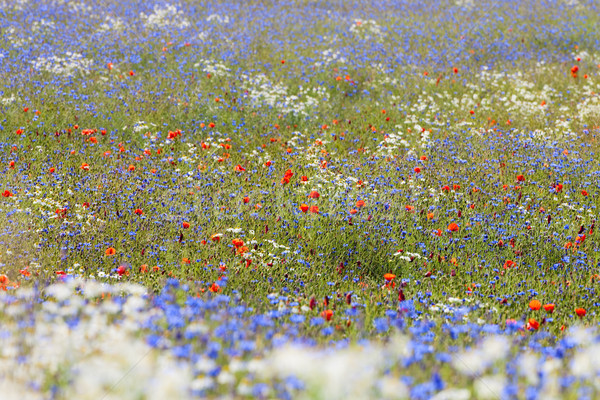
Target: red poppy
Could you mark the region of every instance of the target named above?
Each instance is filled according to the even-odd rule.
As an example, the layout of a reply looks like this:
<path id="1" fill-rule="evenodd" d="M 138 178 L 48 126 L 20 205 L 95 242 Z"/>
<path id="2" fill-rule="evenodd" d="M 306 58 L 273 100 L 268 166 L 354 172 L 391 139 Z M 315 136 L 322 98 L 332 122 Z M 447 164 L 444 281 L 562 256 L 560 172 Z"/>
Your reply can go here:
<path id="1" fill-rule="evenodd" d="M 240 164 L 236 165 L 234 169 L 235 169 L 236 172 L 244 172 L 247 170 L 241 166 L 242 165 L 238 165 Z"/>
<path id="2" fill-rule="evenodd" d="M 414 170 L 414 172 L 418 174 L 419 172 L 420 174 L 421 170 L 419 167 L 415 167 Z"/>
<path id="3" fill-rule="evenodd" d="M 311 206 L 310 208 L 310 212 L 313 213 L 319 213 L 319 209 L 318 206 Z"/>
<path id="4" fill-rule="evenodd" d="M 13 196 L 12 192 L 8 191 L 10 190 L 5 190 L 2 194 L 3 197 L 11 197 Z"/>
<path id="5" fill-rule="evenodd" d="M 218 284 L 214 283 L 209 287 L 209 290 L 213 293 L 218 293 L 220 290 L 220 286 Z"/>
<path id="6" fill-rule="evenodd" d="M 554 311 L 555 307 L 555 305 L 551 303 L 543 306 L 544 310 L 549 313 L 552 313 Z"/>
<path id="7" fill-rule="evenodd" d="M 582 190 L 581 193 L 583 196 L 588 196 L 588 192 L 586 190 Z"/>
<path id="8" fill-rule="evenodd" d="M 244 204 L 245 204 L 249 203 L 249 199 L 250 201 L 249 196 L 248 198 L 247 196 L 243 198 L 243 200 Z"/>
<path id="9" fill-rule="evenodd" d="M 528 321 L 528 329 L 532 330 L 536 330 L 538 329 L 540 325 L 538 321 L 532 318 L 531 317 Z"/>
<path id="10" fill-rule="evenodd" d="M 114 248 L 110 247 L 105 250 L 105 255 L 110 256 L 114 255 L 115 253 L 116 255 L 116 250 Z"/>
<path id="11" fill-rule="evenodd" d="M 299 207 L 302 212 L 305 213 L 309 210 L 309 206 L 305 204 L 301 204 L 303 205 L 299 205 L 301 206 Z"/>
<path id="12" fill-rule="evenodd" d="M 515 266 L 515 262 L 511 260 L 506 260 L 503 267 L 505 268 L 503 269 L 507 269 L 512 267 Z"/>
<path id="13" fill-rule="evenodd" d="M 137 215 L 142 215 L 143 213 L 143 211 L 141 209 L 137 208 L 134 211 L 134 213 Z"/>
<path id="14" fill-rule="evenodd" d="M 387 273 L 385 274 L 384 275 L 384 279 L 388 282 L 389 282 L 396 278 L 396 275 L 395 275 L 391 273 Z"/>
<path id="15" fill-rule="evenodd" d="M 365 204 L 366 203 L 362 200 L 358 200 L 355 205 L 358 208 L 363 207 Z"/>
<path id="16" fill-rule="evenodd" d="M 308 181 L 308 177 L 306 176 L 302 176 L 301 179 L 302 182 L 306 182 Z"/>
<path id="17" fill-rule="evenodd" d="M 189 229 L 190 225 L 188 222 L 183 222 L 182 225 L 184 229 Z"/>
<path id="18" fill-rule="evenodd" d="M 529 304 L 529 308 L 534 311 L 536 311 L 540 309 L 541 307 L 542 306 L 540 301 L 536 300 L 531 300 Z"/>
<path id="19" fill-rule="evenodd" d="M 517 175 L 516 179 L 518 180 L 516 181 L 521 181 L 519 182 L 525 181 L 525 177 L 522 175 Z"/>
<path id="20" fill-rule="evenodd" d="M 562 192 L 563 186 L 562 184 L 557 184 L 559 185 L 556 185 L 555 189 L 556 193 L 560 192 L 561 190 Z"/>
<path id="21" fill-rule="evenodd" d="M 290 183 L 290 181 L 291 177 L 295 174 L 290 170 L 292 169 L 289 169 L 285 172 L 284 176 L 281 181 L 282 184 L 286 184 Z"/>
<path id="22" fill-rule="evenodd" d="M 576 308 L 575 311 L 578 317 L 582 318 L 583 317 L 586 315 L 586 310 L 583 308 Z"/>
<path id="23" fill-rule="evenodd" d="M 330 321 L 333 315 L 333 311 L 330 309 L 326 309 L 328 310 L 324 310 L 320 315 L 328 321 Z"/>
<path id="24" fill-rule="evenodd" d="M 459 225 L 455 223 L 450 223 L 447 229 L 452 232 L 458 231 L 459 229 Z"/>
<path id="25" fill-rule="evenodd" d="M 86 171 L 90 169 L 90 166 L 86 163 L 82 163 L 80 167 L 80 169 L 84 170 Z"/>
<path id="26" fill-rule="evenodd" d="M 311 191 L 309 195 L 310 198 L 316 199 L 320 197 L 320 194 L 316 191 Z"/>

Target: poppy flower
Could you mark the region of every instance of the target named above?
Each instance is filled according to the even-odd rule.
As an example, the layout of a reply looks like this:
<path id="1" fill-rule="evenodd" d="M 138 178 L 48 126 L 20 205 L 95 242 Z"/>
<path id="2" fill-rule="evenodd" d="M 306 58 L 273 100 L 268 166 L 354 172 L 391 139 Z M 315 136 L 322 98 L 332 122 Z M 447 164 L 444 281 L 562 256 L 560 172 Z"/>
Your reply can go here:
<path id="1" fill-rule="evenodd" d="M 86 163 L 82 163 L 80 167 L 80 169 L 84 170 L 86 171 L 90 169 L 90 166 Z"/>
<path id="2" fill-rule="evenodd" d="M 302 176 L 301 179 L 302 182 L 306 182 L 308 181 L 308 177 L 306 176 Z"/>
<path id="3" fill-rule="evenodd" d="M 421 170 L 419 167 L 415 167 L 414 170 L 414 172 L 418 174 L 419 172 L 420 174 Z"/>
<path id="4" fill-rule="evenodd" d="M 515 262 L 511 260 L 506 260 L 503 267 L 504 269 L 508 269 L 514 266 L 515 266 Z"/>
<path id="5" fill-rule="evenodd" d="M 184 222 L 183 221 L 182 226 L 184 229 L 189 229 L 190 225 L 188 222 Z"/>
<path id="6" fill-rule="evenodd" d="M 353 215 L 357 213 L 358 211 L 356 209 L 352 209 L 348 212 Z"/>
<path id="7" fill-rule="evenodd" d="M 520 182 L 525 181 L 525 177 L 522 175 L 517 175 L 516 179 Z"/>
<path id="8" fill-rule="evenodd" d="M 240 239 L 236 238 L 232 240 L 232 244 L 237 248 L 243 246 L 244 244 L 244 242 Z"/>
<path id="9" fill-rule="evenodd" d="M 583 196 L 588 196 L 588 192 L 586 190 L 582 190 L 581 193 Z"/>
<path id="10" fill-rule="evenodd" d="M 214 242 L 219 242 L 221 238 L 222 234 L 220 233 L 218 233 L 213 235 L 209 238 Z"/>
<path id="11" fill-rule="evenodd" d="M 459 226 L 455 223 L 451 223 L 449 224 L 447 229 L 452 232 L 458 231 L 459 230 Z"/>
<path id="12" fill-rule="evenodd" d="M 527 326 L 529 330 L 536 330 L 538 329 L 540 325 L 538 321 L 532 318 L 531 317 L 528 321 L 528 322 Z"/>
<path id="13" fill-rule="evenodd" d="M 327 320 L 325 321 L 330 321 L 333 315 L 333 311 L 331 309 L 327 309 L 327 310 L 322 311 L 321 316 Z"/>
<path id="14" fill-rule="evenodd" d="M 555 304 L 551 303 L 549 304 L 545 304 L 543 307 L 546 312 L 551 313 L 553 312 L 555 308 Z"/>
<path id="15" fill-rule="evenodd" d="M 134 213 L 137 215 L 142 215 L 143 213 L 143 211 L 141 209 L 137 208 L 134 211 Z"/>
<path id="16" fill-rule="evenodd" d="M 3 197 L 12 197 L 13 195 L 13 193 L 8 190 L 5 190 L 2 194 Z"/>
<path id="17" fill-rule="evenodd" d="M 309 210 L 309 206 L 305 204 L 301 204 L 303 205 L 299 205 L 301 206 L 299 207 L 302 212 L 305 213 Z"/>
<path id="18" fill-rule="evenodd" d="M 583 308 L 576 308 L 575 311 L 578 317 L 582 318 L 583 317 L 586 315 L 586 310 Z"/>
<path id="19" fill-rule="evenodd" d="M 211 122 L 208 124 L 209 128 L 214 128 L 215 126 L 216 125 L 212 122 Z"/>
<path id="20" fill-rule="evenodd" d="M 116 254 L 116 250 L 114 248 L 110 247 L 105 250 L 105 255 L 107 256 L 111 256 Z"/>
<path id="21" fill-rule="evenodd" d="M 316 199 L 320 197 L 320 194 L 316 191 L 311 191 L 309 195 L 310 198 Z"/>
<path id="22" fill-rule="evenodd" d="M 395 275 L 391 273 L 387 273 L 385 274 L 384 275 L 384 279 L 388 282 L 389 282 L 396 278 L 396 275 Z"/>
<path id="23" fill-rule="evenodd" d="M 247 170 L 241 166 L 242 165 L 239 165 L 239 164 L 235 166 L 234 170 L 237 172 L 244 172 Z"/>
<path id="24" fill-rule="evenodd" d="M 460 190 L 461 186 L 460 188 L 460 185 L 456 184 L 453 185 L 453 190 L 456 191 Z"/>
<path id="25" fill-rule="evenodd" d="M 243 198 L 243 200 L 244 204 L 245 204 L 249 203 L 249 199 L 250 201 L 249 196 L 248 198 L 247 196 Z"/>
<path id="26" fill-rule="evenodd" d="M 117 271 L 116 271 L 119 276 L 122 276 L 127 273 L 127 267 L 123 265 L 120 265 L 117 269 Z"/>
<path id="27" fill-rule="evenodd" d="M 284 176 L 281 181 L 281 184 L 286 184 L 290 183 L 290 181 L 291 177 L 295 174 L 290 170 L 292 169 L 288 169 L 285 173 Z"/>
<path id="28" fill-rule="evenodd" d="M 563 188 L 563 185 L 561 184 L 557 184 L 559 185 L 556 185 L 555 189 L 556 193 L 561 192 Z"/>
<path id="29" fill-rule="evenodd" d="M 317 213 L 317 214 L 319 213 L 319 209 L 318 206 L 311 206 L 310 208 L 310 212 L 313 213 Z"/>
<path id="30" fill-rule="evenodd" d="M 220 286 L 218 284 L 214 283 L 209 287 L 210 292 L 214 293 L 218 293 L 220 290 Z"/>
<path id="31" fill-rule="evenodd" d="M 529 306 L 530 309 L 534 311 L 536 311 L 540 309 L 541 307 L 542 306 L 540 301 L 533 299 L 535 300 L 530 301 Z"/>
<path id="32" fill-rule="evenodd" d="M 444 191 L 448 192 L 450 189 L 451 188 L 447 185 L 443 186 L 441 190 Z"/>
<path id="33" fill-rule="evenodd" d="M 358 208 L 363 207 L 365 204 L 366 203 L 362 200 L 358 200 L 355 205 Z"/>

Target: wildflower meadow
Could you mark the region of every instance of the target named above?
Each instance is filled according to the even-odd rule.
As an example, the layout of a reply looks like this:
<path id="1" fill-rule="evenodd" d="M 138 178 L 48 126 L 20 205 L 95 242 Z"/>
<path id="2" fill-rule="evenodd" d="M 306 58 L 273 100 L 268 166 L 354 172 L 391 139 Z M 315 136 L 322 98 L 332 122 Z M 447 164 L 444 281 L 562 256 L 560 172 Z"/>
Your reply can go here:
<path id="1" fill-rule="evenodd" d="M 36 0 L 0 0 L 0 399 L 437 399 L 600 399 L 600 222 L 600 3 L 595 0 L 376 0 L 372 1 Z"/>

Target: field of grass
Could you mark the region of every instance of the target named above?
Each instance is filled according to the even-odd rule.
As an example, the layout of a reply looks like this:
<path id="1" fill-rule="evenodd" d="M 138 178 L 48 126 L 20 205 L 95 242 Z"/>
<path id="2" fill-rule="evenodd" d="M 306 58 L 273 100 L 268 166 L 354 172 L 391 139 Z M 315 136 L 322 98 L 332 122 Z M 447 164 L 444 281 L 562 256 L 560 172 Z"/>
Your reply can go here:
<path id="1" fill-rule="evenodd" d="M 597 218 L 600 199 L 600 5 L 595 0 L 497 1 L 452 0 L 336 2 L 297 0 L 274 2 L 0 0 L 0 370 L 1 399 L 182 399 L 187 398 L 318 399 L 591 399 L 600 397 L 600 259 Z"/>

